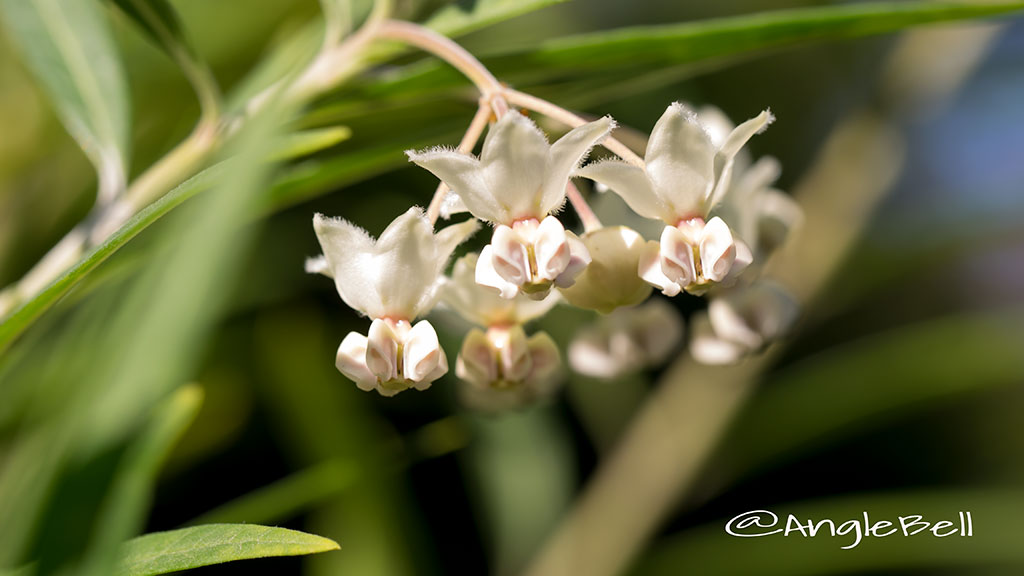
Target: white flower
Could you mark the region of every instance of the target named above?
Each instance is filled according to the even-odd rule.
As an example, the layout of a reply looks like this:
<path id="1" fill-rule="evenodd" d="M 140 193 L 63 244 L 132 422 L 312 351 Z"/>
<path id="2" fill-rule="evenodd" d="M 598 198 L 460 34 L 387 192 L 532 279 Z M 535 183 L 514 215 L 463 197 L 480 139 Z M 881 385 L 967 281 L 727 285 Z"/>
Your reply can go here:
<path id="1" fill-rule="evenodd" d="M 592 324 L 580 330 L 568 348 L 568 361 L 574 371 L 592 377 L 609 379 L 655 366 L 663 362 L 676 347 L 682 337 L 683 323 L 676 310 L 663 299 L 653 299 L 633 309 L 620 309 L 600 318 Z"/>
<path id="2" fill-rule="evenodd" d="M 315 215 L 313 222 L 324 256 L 307 261 L 307 270 L 332 277 L 342 301 L 373 320 L 367 337 L 352 331 L 346 336 L 338 350 L 336 361 L 337 368 L 364 390 L 374 389 L 387 397 L 410 387 L 425 389 L 448 370 L 448 363 L 432 326 L 426 321 L 411 324 L 415 319 L 429 311 L 436 299 L 444 267 L 457 245 L 477 229 L 475 220 L 450 226 L 435 234 L 421 210 L 414 207 L 394 220 L 375 241 L 362 229 L 347 221 Z"/>
<path id="3" fill-rule="evenodd" d="M 709 131 L 693 111 L 678 103 L 673 103 L 655 125 L 648 143 L 643 168 L 617 160 L 602 161 L 581 168 L 576 173 L 608 187 L 620 195 L 635 212 L 647 218 L 662 220 L 665 224 L 660 243 L 651 241 L 638 273 L 669 296 L 684 290 L 701 294 L 709 285 L 733 279 L 751 260 L 750 250 L 743 241 L 733 236 L 728 224 L 719 218 L 707 219 L 713 207 L 718 203 L 729 186 L 736 156 L 744 144 L 774 119 L 768 110 L 735 128 L 722 138 L 720 122 L 715 122 L 715 131 Z"/>
<path id="4" fill-rule="evenodd" d="M 481 327 L 500 325 L 524 324 L 544 315 L 560 301 L 557 293 L 553 293 L 543 300 L 535 300 L 520 294 L 511 299 L 503 298 L 489 289 L 481 286 L 475 282 L 475 271 L 479 257 L 475 254 L 468 254 L 455 262 L 450 278 L 445 279 L 440 292 L 440 304 L 453 310 L 466 320 Z"/>
<path id="5" fill-rule="evenodd" d="M 569 176 L 583 160 L 593 146 L 601 142 L 615 126 L 614 121 L 607 117 L 575 128 L 550 146 L 543 132 L 526 116 L 513 112 L 505 115 L 495 124 L 485 139 L 480 158 L 447 149 L 434 149 L 421 152 L 407 151 L 410 160 L 432 172 L 449 186 L 473 215 L 496 226 L 492 242 L 481 254 L 477 281 L 498 290 L 504 297 L 512 297 L 519 289 L 543 299 L 553 283 L 567 287 L 590 260 L 584 245 L 555 218 L 548 215 L 564 204 Z"/>
<path id="6" fill-rule="evenodd" d="M 798 304 L 784 288 L 772 281 L 759 281 L 750 285 L 733 288 L 716 295 L 710 302 L 706 315 L 700 315 L 694 321 L 694 336 L 690 345 L 691 352 L 696 359 L 707 364 L 728 364 L 737 362 L 745 355 L 758 351 L 785 334 L 796 320 L 799 309 Z"/>
<path id="7" fill-rule="evenodd" d="M 499 404 L 521 405 L 531 400 L 551 394 L 559 376 L 560 356 L 557 347 L 547 334 L 540 333 L 527 337 L 522 325 L 548 312 L 560 300 L 556 293 L 551 295 L 541 302 L 519 295 L 512 299 L 505 299 L 474 282 L 477 255 L 470 254 L 456 261 L 451 278 L 445 282 L 441 292 L 441 304 L 454 310 L 467 320 L 485 328 L 486 332 L 474 328 L 466 335 L 456 362 L 456 376 L 480 390 L 497 391 L 494 395 L 500 397 Z M 488 403 L 489 392 L 470 392 L 472 404 Z"/>

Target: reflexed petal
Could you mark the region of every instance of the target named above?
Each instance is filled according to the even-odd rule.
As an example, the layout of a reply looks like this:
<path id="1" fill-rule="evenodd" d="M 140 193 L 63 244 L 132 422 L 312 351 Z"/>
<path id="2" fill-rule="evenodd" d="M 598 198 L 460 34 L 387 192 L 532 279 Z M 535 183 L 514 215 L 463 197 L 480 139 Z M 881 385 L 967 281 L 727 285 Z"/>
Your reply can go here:
<path id="1" fill-rule="evenodd" d="M 374 319 L 370 327 L 367 340 L 366 365 L 370 372 L 381 381 L 395 380 L 398 376 L 398 338 L 394 331 L 388 323 L 380 319 Z"/>
<path id="2" fill-rule="evenodd" d="M 440 269 L 436 256 L 436 246 L 431 225 L 421 210 L 415 206 L 393 221 L 381 234 L 376 244 L 373 270 L 363 270 L 363 274 L 372 273 L 376 278 L 376 286 L 383 312 L 380 316 L 411 319 L 417 316 L 419 304 L 435 285 Z"/>
<path id="3" fill-rule="evenodd" d="M 367 316 L 376 317 L 383 315 L 376 289 L 376 276 L 365 271 L 374 269 L 373 258 L 374 242 L 365 230 L 347 221 L 336 218 L 328 218 L 321 214 L 314 214 L 313 225 L 339 294 L 347 305 Z"/>
<path id="4" fill-rule="evenodd" d="M 497 355 L 491 343 L 483 332 L 477 329 L 473 329 L 465 336 L 456 364 L 456 375 L 461 379 L 475 385 L 485 387 L 496 381 L 498 377 Z"/>
<path id="5" fill-rule="evenodd" d="M 570 256 L 570 247 L 567 240 L 566 231 L 558 219 L 553 216 L 547 216 L 538 227 L 534 245 L 538 276 L 545 280 L 553 280 L 561 274 L 569 264 Z"/>
<path id="6" fill-rule="evenodd" d="M 545 175 L 548 169 L 549 155 L 549 145 L 542 131 L 528 118 L 518 113 L 510 112 L 502 117 L 493 127 L 485 139 L 481 155 L 481 163 L 484 169 L 484 178 L 493 203 L 504 208 L 506 219 L 493 221 L 508 224 L 517 219 L 528 217 L 544 217 L 540 212 L 540 204 Z M 466 205 L 475 213 L 472 203 L 463 195 Z"/>
<path id="7" fill-rule="evenodd" d="M 743 310 L 734 305 L 738 304 L 742 306 L 750 302 L 734 302 L 726 298 L 713 298 L 708 307 L 708 316 L 712 327 L 716 336 L 731 342 L 739 344 L 751 350 L 759 348 L 764 342 L 763 336 L 749 323 L 748 315 L 756 312 L 752 310 Z"/>
<path id="8" fill-rule="evenodd" d="M 501 297 L 507 299 L 512 299 L 519 293 L 519 286 L 506 281 L 496 270 L 493 263 L 493 250 L 491 245 L 487 245 L 481 252 L 475 268 L 475 280 L 477 284 L 497 290 Z"/>
<path id="9" fill-rule="evenodd" d="M 520 286 L 532 280 L 527 248 L 524 244 L 522 238 L 506 225 L 499 225 L 494 232 L 490 246 L 492 247 L 491 258 L 494 269 L 505 281 Z"/>
<path id="10" fill-rule="evenodd" d="M 644 169 L 618 160 L 606 160 L 589 164 L 576 171 L 576 176 L 581 176 L 608 187 L 621 197 L 635 213 L 646 218 L 663 220 L 671 224 L 677 217 L 673 210 L 657 193 Z"/>
<path id="11" fill-rule="evenodd" d="M 566 192 L 566 185 L 571 174 L 587 156 L 592 147 L 604 140 L 615 127 L 614 119 L 607 117 L 576 127 L 550 146 L 550 162 L 545 177 L 543 194 L 540 203 L 541 213 L 546 214 L 562 205 Z"/>
<path id="12" fill-rule="evenodd" d="M 660 241 L 661 270 L 668 279 L 682 287 L 688 286 L 696 281 L 695 264 L 693 254 L 693 247 L 688 238 L 680 229 L 674 226 L 666 226 L 663 230 Z"/>
<path id="13" fill-rule="evenodd" d="M 420 391 L 428 389 L 432 383 L 449 372 L 449 366 L 446 355 L 442 349 L 439 356 L 439 360 L 433 371 L 428 374 L 423 380 L 413 383 L 413 387 Z"/>
<path id="14" fill-rule="evenodd" d="M 367 337 L 351 331 L 343 340 L 337 352 L 336 359 L 336 366 L 339 371 L 348 378 L 354 381 L 359 388 L 365 391 L 373 390 L 377 384 L 377 378 L 368 368 L 366 363 L 367 351 Z"/>
<path id="15" fill-rule="evenodd" d="M 753 253 L 747 244 L 741 240 L 734 238 L 735 248 L 735 258 L 725 280 L 730 281 L 737 278 L 753 263 L 754 259 Z"/>
<path id="16" fill-rule="evenodd" d="M 474 219 L 471 219 L 461 223 L 450 225 L 436 232 L 436 251 L 435 258 L 438 274 L 442 273 L 451 255 L 458 246 L 479 230 L 479 222 Z"/>
<path id="17" fill-rule="evenodd" d="M 305 262 L 305 272 L 312 274 L 320 274 L 329 277 L 333 277 L 333 276 L 326 258 L 323 255 L 315 257 L 307 258 Z"/>
<path id="18" fill-rule="evenodd" d="M 750 138 L 766 129 L 775 119 L 769 110 L 764 110 L 757 116 L 737 126 L 729 135 L 719 148 L 719 156 L 726 158 L 730 158 L 736 155 L 740 149 L 748 142 Z"/>
<path id="19" fill-rule="evenodd" d="M 697 110 L 697 114 L 710 137 L 713 145 L 717 148 L 721 147 L 731 132 L 735 129 L 735 125 L 729 117 L 717 107 L 708 105 L 702 106 Z"/>
<path id="20" fill-rule="evenodd" d="M 444 354 L 440 347 L 436 332 L 430 323 L 425 320 L 421 320 L 407 333 L 403 348 L 404 378 L 416 382 L 423 381 L 432 374 L 440 363 L 440 359 Z"/>
<path id="21" fill-rule="evenodd" d="M 507 329 L 506 334 L 491 335 L 495 333 L 490 331 L 489 335 L 497 348 L 499 361 L 504 379 L 511 382 L 521 382 L 528 376 L 532 368 L 532 362 L 530 356 L 525 333 L 521 325 L 515 325 Z"/>
<path id="22" fill-rule="evenodd" d="M 659 289 L 664 294 L 671 297 L 679 294 L 682 288 L 663 273 L 662 266 L 661 250 L 659 242 L 651 240 L 647 242 L 640 256 L 638 264 L 638 275 L 645 281 Z"/>
<path id="23" fill-rule="evenodd" d="M 708 280 L 716 282 L 722 281 L 729 273 L 736 258 L 736 247 L 730 229 L 721 218 L 715 217 L 708 222 L 703 231 L 700 243 L 700 253 L 702 268 L 702 275 Z"/>
<path id="24" fill-rule="evenodd" d="M 737 363 L 749 351 L 743 346 L 723 339 L 716 336 L 709 323 L 707 316 L 703 314 L 694 318 L 692 330 L 694 334 L 690 342 L 690 352 L 696 360 L 704 364 L 713 365 L 724 365 Z"/>
<path id="25" fill-rule="evenodd" d="M 592 261 L 589 251 L 586 246 L 574 233 L 567 231 L 566 234 L 570 254 L 570 258 L 566 267 L 554 280 L 554 284 L 560 288 L 567 288 L 574 285 L 576 278 L 589 266 Z"/>
<path id="26" fill-rule="evenodd" d="M 493 222 L 503 222 L 510 216 L 505 209 L 495 198 L 488 187 L 481 162 L 473 156 L 452 150 L 442 149 L 434 149 L 420 152 L 406 151 L 410 161 L 430 171 L 447 185 L 462 201 L 468 210 L 481 219 Z"/>
<path id="27" fill-rule="evenodd" d="M 446 220 L 450 219 L 453 215 L 461 213 L 468 212 L 469 210 L 458 194 L 454 193 L 449 189 L 442 201 L 439 212 L 441 218 Z"/>
<path id="28" fill-rule="evenodd" d="M 697 211 L 710 194 L 714 180 L 715 149 L 709 136 L 693 112 L 679 103 L 672 103 L 653 128 L 645 156 L 647 172 L 658 194 L 677 210 L 685 212 Z"/>
<path id="29" fill-rule="evenodd" d="M 527 378 L 532 386 L 538 388 L 538 392 L 547 393 L 550 385 L 556 382 L 556 377 L 560 371 L 561 358 L 557 344 L 546 332 L 538 332 L 530 337 L 527 343 L 532 366 L 531 371 Z"/>

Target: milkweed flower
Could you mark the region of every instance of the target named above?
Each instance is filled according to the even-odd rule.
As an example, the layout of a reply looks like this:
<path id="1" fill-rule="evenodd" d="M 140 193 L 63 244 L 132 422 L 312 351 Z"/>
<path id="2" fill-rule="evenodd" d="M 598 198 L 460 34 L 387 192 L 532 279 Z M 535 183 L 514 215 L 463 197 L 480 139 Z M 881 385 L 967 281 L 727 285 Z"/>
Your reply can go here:
<path id="1" fill-rule="evenodd" d="M 482 250 L 475 271 L 475 282 L 496 290 L 505 298 L 511 298 L 520 292 L 537 299 L 544 299 L 554 285 L 567 288 L 591 260 L 583 243 L 551 214 L 564 204 L 569 176 L 584 159 L 592 147 L 600 143 L 615 126 L 614 120 L 606 117 L 573 129 L 553 144 L 549 144 L 544 133 L 527 117 L 513 112 L 502 117 L 487 134 L 479 158 L 450 149 L 437 148 L 419 152 L 406 151 L 411 161 L 428 170 L 447 184 L 474 216 L 495 225 L 491 243 Z"/>
<path id="2" fill-rule="evenodd" d="M 455 248 L 479 227 L 475 220 L 449 226 L 435 233 L 420 208 L 413 207 L 394 220 L 376 240 L 361 228 L 347 221 L 316 214 L 312 222 L 324 255 L 307 261 L 307 271 L 321 273 L 333 278 L 339 295 L 348 306 L 372 319 L 367 336 L 352 331 L 343 339 L 336 356 L 336 367 L 360 388 L 367 391 L 376 389 L 381 395 L 392 396 L 410 387 L 423 390 L 448 371 L 448 363 L 432 325 L 426 320 L 415 322 L 417 318 L 427 313 L 435 304 L 445 266 Z"/>
<path id="3" fill-rule="evenodd" d="M 650 241 L 639 264 L 638 274 L 669 297 L 684 291 L 699 294 L 714 284 L 731 280 L 751 263 L 752 257 L 748 246 L 733 235 L 729 226 L 720 216 L 708 217 L 729 186 L 736 155 L 747 141 L 774 120 L 767 110 L 724 135 L 709 130 L 692 110 L 679 103 L 672 103 L 653 128 L 645 153 L 645 164 L 643 168 L 618 160 L 608 160 L 587 165 L 574 173 L 606 186 L 619 194 L 636 213 L 647 218 L 662 220 L 665 224 L 659 241 Z"/>
<path id="4" fill-rule="evenodd" d="M 598 319 L 578 332 L 569 346 L 567 355 L 571 368 L 578 373 L 595 378 L 610 379 L 659 365 L 674 351 L 682 338 L 684 328 L 682 320 L 674 307 L 663 299 L 653 299 L 632 309 L 619 309 Z"/>
<path id="5" fill-rule="evenodd" d="M 694 317 L 690 347 L 691 354 L 699 361 L 706 364 L 735 364 L 746 355 L 759 351 L 773 341 L 781 337 L 790 329 L 797 318 L 799 310 L 797 302 L 781 285 L 769 280 L 759 280 L 750 285 L 724 292 L 711 300 L 707 312 Z"/>
<path id="6" fill-rule="evenodd" d="M 539 302 L 519 294 L 512 299 L 506 299 L 475 282 L 475 269 L 478 264 L 478 255 L 470 254 L 456 261 L 451 278 L 446 280 L 441 290 L 441 304 L 453 310 L 466 320 L 480 327 L 470 329 L 463 342 L 456 363 L 456 376 L 480 391 L 471 393 L 474 405 L 493 404 L 486 399 L 490 394 L 499 405 L 520 405 L 549 394 L 553 391 L 559 375 L 560 355 L 557 346 L 548 334 L 540 332 L 527 337 L 524 324 L 547 313 L 560 300 L 556 293 Z"/>
<path id="7" fill-rule="evenodd" d="M 577 278 L 575 284 L 559 291 L 570 304 L 582 308 L 594 310 L 607 314 L 618 308 L 634 306 L 646 300 L 652 291 L 652 287 L 637 275 L 637 269 L 645 247 L 645 239 L 638 233 L 627 226 L 610 226 L 587 232 L 581 238 L 593 260 Z"/>

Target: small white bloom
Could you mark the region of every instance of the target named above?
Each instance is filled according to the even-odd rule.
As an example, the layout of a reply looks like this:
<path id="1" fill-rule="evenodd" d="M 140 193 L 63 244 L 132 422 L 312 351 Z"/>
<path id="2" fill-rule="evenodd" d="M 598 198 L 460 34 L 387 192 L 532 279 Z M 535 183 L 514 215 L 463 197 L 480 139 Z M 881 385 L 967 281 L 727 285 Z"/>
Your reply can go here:
<path id="1" fill-rule="evenodd" d="M 667 295 L 674 295 L 683 290 L 702 294 L 710 285 L 734 279 L 742 266 L 749 264 L 750 250 L 742 240 L 733 236 L 726 221 L 707 217 L 729 187 L 736 155 L 749 138 L 765 128 L 774 119 L 768 110 L 723 135 L 722 122 L 715 121 L 711 131 L 693 111 L 675 102 L 666 110 L 653 129 L 646 150 L 644 168 L 616 160 L 598 162 L 579 169 L 576 174 L 606 186 L 618 193 L 636 213 L 647 218 L 662 220 L 666 225 L 659 243 L 655 243 L 660 253 L 655 261 L 649 253 L 637 272 Z"/>
<path id="2" fill-rule="evenodd" d="M 798 305 L 791 295 L 781 286 L 771 281 L 759 281 L 747 286 L 740 286 L 720 292 L 711 299 L 707 313 L 699 316 L 694 325 L 694 337 L 691 342 L 691 352 L 696 359 L 707 364 L 725 364 L 738 362 L 745 355 L 758 351 L 785 334 L 791 327 L 798 315 Z"/>
<path id="3" fill-rule="evenodd" d="M 542 332 L 527 337 L 520 324 L 506 327 L 496 326 L 489 328 L 486 332 L 476 329 L 471 330 L 465 339 L 456 364 L 456 375 L 468 384 L 461 389 L 462 400 L 477 409 L 498 410 L 520 407 L 550 396 L 555 390 L 559 380 L 561 361 L 557 346 L 550 336 Z"/>
<path id="4" fill-rule="evenodd" d="M 661 364 L 677 346 L 683 335 L 683 323 L 677 311 L 667 302 L 661 299 L 653 299 L 633 309 L 618 309 L 580 330 L 568 348 L 568 361 L 574 371 L 591 377 L 611 379 Z"/>
<path id="5" fill-rule="evenodd" d="M 444 267 L 457 245 L 477 229 L 477 222 L 471 221 L 447 227 L 435 234 L 420 208 L 412 208 L 392 222 L 376 240 L 351 222 L 314 215 L 314 227 L 324 255 L 307 261 L 306 270 L 332 277 L 343 301 L 357 311 L 373 319 L 367 336 L 352 332 L 345 337 L 337 351 L 336 367 L 364 390 L 376 390 L 383 395 L 390 396 L 410 387 L 425 389 L 448 370 L 448 363 L 432 326 L 426 321 L 411 324 L 415 319 L 429 311 L 436 301 Z"/>
<path id="6" fill-rule="evenodd" d="M 614 120 L 606 117 L 574 129 L 550 146 L 543 132 L 529 119 L 519 113 L 509 113 L 502 117 L 486 136 L 480 158 L 447 149 L 434 149 L 421 152 L 407 151 L 410 160 L 432 172 L 449 186 L 473 215 L 496 226 L 491 244 L 481 253 L 478 281 L 497 290 L 505 297 L 510 297 L 520 290 L 543 299 L 553 284 L 568 287 L 590 259 L 583 244 L 555 218 L 549 215 L 564 204 L 569 176 L 594 146 L 602 141 L 614 127 Z"/>
<path id="7" fill-rule="evenodd" d="M 639 260 L 645 249 L 645 240 L 636 231 L 624 226 L 610 226 L 585 233 L 582 240 L 592 258 L 591 262 L 576 280 L 575 285 L 560 290 L 564 298 L 574 306 L 595 310 L 605 314 L 609 313 L 617 308 L 633 306 L 643 302 L 651 294 L 651 286 L 637 275 Z"/>
<path id="8" fill-rule="evenodd" d="M 475 271 L 479 270 L 477 254 L 469 254 L 455 261 L 450 279 L 445 280 L 440 292 L 440 304 L 453 310 L 466 320 L 483 328 L 495 325 L 524 324 L 542 316 L 557 304 L 559 300 L 557 293 L 553 293 L 543 300 L 535 300 L 520 294 L 511 299 L 502 298 L 491 290 L 483 287 L 475 282 Z"/>

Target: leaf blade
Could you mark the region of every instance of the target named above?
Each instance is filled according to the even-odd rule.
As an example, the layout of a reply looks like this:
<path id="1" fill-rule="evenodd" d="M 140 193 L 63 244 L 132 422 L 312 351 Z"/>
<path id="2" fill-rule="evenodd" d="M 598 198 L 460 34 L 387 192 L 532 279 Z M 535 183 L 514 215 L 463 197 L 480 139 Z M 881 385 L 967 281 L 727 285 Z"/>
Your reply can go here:
<path id="1" fill-rule="evenodd" d="M 111 198 L 124 189 L 129 155 L 129 126 L 130 106 L 127 85 L 119 56 L 108 24 L 98 3 L 93 0 L 2 0 L 0 10 L 11 38 L 22 54 L 28 67 L 48 94 L 57 113 L 68 131 L 81 147 L 98 171 L 100 198 Z"/>
<path id="2" fill-rule="evenodd" d="M 332 540 L 318 536 L 288 529 L 248 524 L 211 524 L 175 530 L 148 534 L 132 539 L 123 545 L 119 564 L 115 574 L 119 576 L 150 576 L 238 560 L 282 556 L 306 555 L 340 549 L 339 545 Z"/>

